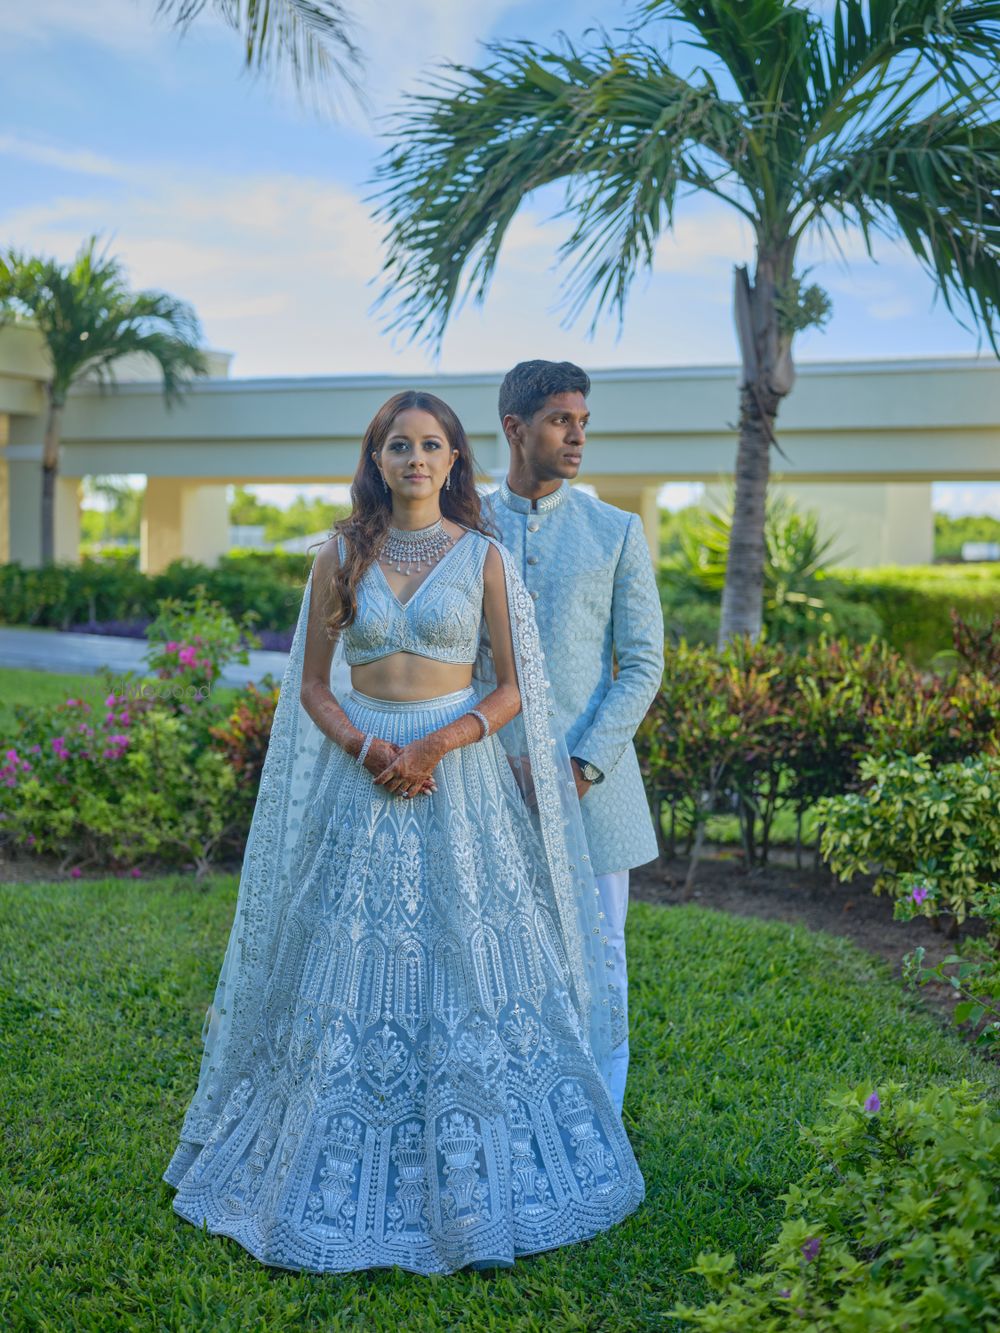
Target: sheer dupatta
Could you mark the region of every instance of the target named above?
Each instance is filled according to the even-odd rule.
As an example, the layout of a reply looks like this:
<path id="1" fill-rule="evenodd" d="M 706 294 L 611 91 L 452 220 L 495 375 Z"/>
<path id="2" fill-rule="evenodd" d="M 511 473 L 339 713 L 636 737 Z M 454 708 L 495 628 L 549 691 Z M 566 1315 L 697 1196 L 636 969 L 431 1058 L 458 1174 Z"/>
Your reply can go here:
<path id="1" fill-rule="evenodd" d="M 313 573 L 307 581 L 276 708 L 243 863 L 233 924 L 214 997 L 201 1030 L 204 1046 L 197 1089 L 184 1118 L 180 1145 L 165 1176 L 175 1182 L 209 1137 L 234 1089 L 248 1070 L 255 1031 L 261 1022 L 283 920 L 294 897 L 303 861 L 322 833 L 311 794 L 320 788 L 332 745 L 301 706 L 300 691 Z M 545 865 L 538 868 L 550 878 L 558 910 L 558 952 L 564 956 L 574 1009 L 601 1074 L 607 1083 L 611 1050 L 625 1036 L 620 998 L 608 982 L 611 963 L 568 753 L 553 721 L 556 716 L 530 597 L 505 547 L 489 538 L 502 556 L 522 713 L 497 733 L 539 830 Z M 492 657 L 484 620 L 474 680 L 484 695 L 496 686 Z M 331 667 L 331 688 L 335 695 L 350 688 L 349 670 L 339 641 Z"/>

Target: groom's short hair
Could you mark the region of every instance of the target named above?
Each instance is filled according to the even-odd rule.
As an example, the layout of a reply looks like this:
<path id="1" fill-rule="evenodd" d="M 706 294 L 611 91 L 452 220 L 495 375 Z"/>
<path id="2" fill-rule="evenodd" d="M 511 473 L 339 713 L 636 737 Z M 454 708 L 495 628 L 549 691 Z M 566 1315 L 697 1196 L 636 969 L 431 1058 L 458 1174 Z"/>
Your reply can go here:
<path id="1" fill-rule="evenodd" d="M 535 359 L 518 363 L 506 374 L 500 388 L 498 407 L 501 421 L 508 415 L 515 415 L 525 421 L 529 420 L 544 404 L 550 396 L 567 392 L 581 392 L 585 397 L 590 393 L 591 383 L 585 371 L 569 361 L 557 362 Z"/>

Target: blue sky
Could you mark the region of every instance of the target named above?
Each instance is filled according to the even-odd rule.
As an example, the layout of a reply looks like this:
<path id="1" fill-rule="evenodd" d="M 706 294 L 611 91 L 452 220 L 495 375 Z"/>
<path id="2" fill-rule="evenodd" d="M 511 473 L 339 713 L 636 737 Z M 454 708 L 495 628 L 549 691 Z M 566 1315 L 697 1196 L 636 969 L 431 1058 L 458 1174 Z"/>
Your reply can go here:
<path id="1" fill-rule="evenodd" d="M 243 75 L 235 36 L 205 16 L 182 38 L 155 16 L 155 0 L 35 0 L 0 8 L 5 94 L 0 111 L 0 243 L 69 257 L 89 231 L 103 232 L 126 262 L 134 284 L 168 289 L 196 305 L 209 345 L 233 352 L 236 376 L 494 370 L 526 356 L 572 357 L 590 367 L 733 362 L 736 355 L 729 308 L 732 265 L 750 257 L 750 238 L 734 213 L 692 200 L 679 209 L 676 232 L 658 245 L 653 273 L 637 282 L 622 331 L 609 318 L 591 340 L 584 321 L 562 327 L 554 254 L 566 224 L 552 219 L 559 197 L 531 200 L 513 224 L 486 306 L 467 308 L 452 322 L 437 361 L 419 344 L 394 345 L 370 310 L 381 261 L 380 237 L 365 201 L 375 160 L 384 145 L 375 123 L 353 110 L 337 123 L 304 109 L 289 91 Z M 482 38 L 548 37 L 561 28 L 577 37 L 595 23 L 612 29 L 626 21 L 630 8 L 610 0 L 529 4 L 490 0 L 355 0 L 360 39 L 368 58 L 366 85 L 375 115 L 391 109 L 405 90 L 420 90 L 435 59 L 476 60 Z M 849 234 L 842 245 L 849 263 L 817 251 L 804 257 L 835 303 L 826 332 L 808 331 L 797 343 L 799 361 L 976 353 L 978 341 L 944 310 L 914 259 L 886 242 L 875 265 L 865 257 L 859 238 Z M 947 508 L 1000 511 L 1000 488 L 939 487 L 936 500 Z"/>

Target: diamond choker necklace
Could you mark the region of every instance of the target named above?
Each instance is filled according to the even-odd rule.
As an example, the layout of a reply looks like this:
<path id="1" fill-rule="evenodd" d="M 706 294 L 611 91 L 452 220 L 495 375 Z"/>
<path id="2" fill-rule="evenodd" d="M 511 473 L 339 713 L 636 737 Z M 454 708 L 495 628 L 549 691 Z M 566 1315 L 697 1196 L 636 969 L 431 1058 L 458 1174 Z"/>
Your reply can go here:
<path id="1" fill-rule="evenodd" d="M 417 530 L 402 530 L 390 527 L 385 541 L 379 553 L 379 559 L 393 566 L 397 572 L 408 575 L 419 571 L 425 564 L 429 570 L 454 544 L 454 539 L 445 531 L 441 519 L 428 527 Z"/>

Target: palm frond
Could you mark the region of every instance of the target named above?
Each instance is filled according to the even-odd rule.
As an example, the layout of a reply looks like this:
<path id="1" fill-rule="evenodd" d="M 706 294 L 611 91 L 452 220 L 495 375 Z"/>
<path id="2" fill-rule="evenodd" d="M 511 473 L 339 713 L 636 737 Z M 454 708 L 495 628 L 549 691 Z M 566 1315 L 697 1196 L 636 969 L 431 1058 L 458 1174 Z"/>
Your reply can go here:
<path id="1" fill-rule="evenodd" d="M 937 285 L 948 308 L 956 315 L 961 308 L 970 311 L 997 351 L 1000 328 L 1000 120 L 970 121 L 963 109 L 953 109 L 906 124 L 889 127 L 859 143 L 810 183 L 806 196 L 813 204 L 812 218 L 829 228 L 835 219 L 859 225 L 870 254 L 874 232 L 896 238 L 900 233 Z"/>
<path id="2" fill-rule="evenodd" d="M 29 318 L 41 332 L 51 360 L 51 389 L 54 400 L 63 402 L 71 385 L 88 374 L 107 381 L 114 378 L 114 364 L 127 355 L 146 354 L 159 366 L 167 399 L 176 399 L 190 376 L 206 374 L 206 363 L 199 346 L 201 335 L 199 323 L 191 306 L 170 295 L 156 291 L 130 292 L 120 260 L 97 248 L 97 237 L 90 237 L 69 265 L 9 249 L 0 256 L 0 318 Z"/>
<path id="3" fill-rule="evenodd" d="M 359 74 L 363 60 L 354 36 L 355 21 L 343 0 L 157 0 L 157 12 L 183 30 L 208 8 L 242 38 L 245 69 L 257 73 L 274 73 L 282 69 L 290 72 L 299 91 L 324 85 L 333 78 L 359 96 Z"/>
<path id="4" fill-rule="evenodd" d="M 670 219 L 677 190 L 682 184 L 723 194 L 723 179 L 739 186 L 746 150 L 746 128 L 709 82 L 698 88 L 677 76 L 651 47 L 617 51 L 607 44 L 582 54 L 567 42 L 561 50 L 540 50 L 526 43 L 492 46 L 490 63 L 482 69 L 453 65 L 438 79 L 434 93 L 415 97 L 395 128 L 399 148 L 389 149 L 377 167 L 376 180 L 389 183 L 377 196 L 376 217 L 387 225 L 387 279 L 380 304 L 393 307 L 395 324 L 437 341 L 449 314 L 467 295 L 483 299 L 510 221 L 526 196 L 541 186 L 560 180 L 572 181 L 568 211 L 577 211 L 578 223 L 563 252 L 581 263 L 574 281 L 597 291 L 598 308 L 609 301 L 621 305 L 635 268 L 651 259 L 651 240 Z"/>

